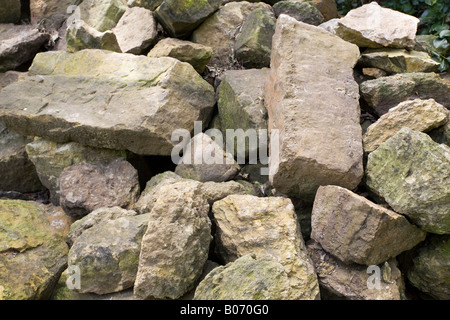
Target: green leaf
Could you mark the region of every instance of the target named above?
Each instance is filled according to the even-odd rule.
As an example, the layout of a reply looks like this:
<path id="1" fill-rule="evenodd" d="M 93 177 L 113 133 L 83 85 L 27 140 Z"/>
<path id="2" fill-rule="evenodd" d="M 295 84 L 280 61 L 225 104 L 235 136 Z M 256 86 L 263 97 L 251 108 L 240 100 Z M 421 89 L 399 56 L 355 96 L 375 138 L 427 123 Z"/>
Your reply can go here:
<path id="1" fill-rule="evenodd" d="M 433 42 L 433 46 L 438 49 L 446 49 L 450 47 L 450 43 L 445 39 L 435 39 Z"/>
<path id="2" fill-rule="evenodd" d="M 435 3 L 439 0 L 426 0 L 424 1 L 427 5 L 432 6 L 435 4 L 437 4 Z"/>
<path id="3" fill-rule="evenodd" d="M 446 60 L 448 59 L 443 59 L 445 60 L 442 60 L 441 64 L 438 70 L 439 72 L 443 72 L 447 70 L 448 68 L 449 70 L 450 63 Z"/>
<path id="4" fill-rule="evenodd" d="M 443 38 L 450 37 L 450 30 L 442 30 L 439 35 L 440 38 Z"/>

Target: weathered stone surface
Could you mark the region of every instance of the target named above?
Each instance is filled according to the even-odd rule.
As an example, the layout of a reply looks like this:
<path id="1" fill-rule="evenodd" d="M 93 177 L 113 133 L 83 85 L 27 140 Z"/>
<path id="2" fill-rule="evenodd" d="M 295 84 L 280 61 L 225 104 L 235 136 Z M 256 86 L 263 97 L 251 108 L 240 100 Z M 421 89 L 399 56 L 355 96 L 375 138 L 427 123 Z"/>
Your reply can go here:
<path id="1" fill-rule="evenodd" d="M 207 0 L 195 1 L 173 0 L 164 0 L 156 10 L 155 15 L 158 20 L 169 33 L 172 37 L 185 37 L 190 35 L 193 30 L 218 9 L 221 4 L 221 0 Z"/>
<path id="2" fill-rule="evenodd" d="M 267 4 L 259 2 L 255 3 L 250 3 L 246 1 L 239 2 L 230 2 L 220 7 L 219 10 L 201 24 L 192 34 L 191 41 L 209 46 L 213 49 L 210 65 L 221 68 L 229 69 L 235 62 L 235 57 L 233 52 L 237 35 L 239 34 L 240 27 L 250 13 L 259 8 L 262 8 L 268 12 L 273 12 L 271 6 Z"/>
<path id="3" fill-rule="evenodd" d="M 294 1 L 279 1 L 273 6 L 276 18 L 281 14 L 285 14 L 294 18 L 299 21 L 310 24 L 318 26 L 319 24 L 323 23 L 325 19 L 321 13 L 312 2 L 308 1 L 304 2 Z"/>
<path id="4" fill-rule="evenodd" d="M 157 35 L 156 24 L 152 11 L 139 7 L 133 7 L 135 8 L 130 8 L 126 11 L 113 29 L 113 32 L 116 36 L 117 40 L 122 52 L 135 54 L 139 55 L 147 52 L 150 47 L 156 40 Z"/>
<path id="5" fill-rule="evenodd" d="M 363 175 L 362 154 L 363 156 L 358 87 L 353 78 L 353 68 L 359 57 L 358 47 L 332 35 L 320 28 L 303 23 L 282 14 L 278 19 L 272 46 L 271 69 L 265 88 L 265 104 L 268 110 L 268 121 L 269 131 L 279 129 L 279 146 L 276 141 L 270 141 L 270 150 L 279 147 L 279 159 L 270 159 L 270 182 L 280 192 L 296 198 L 313 199 L 318 186 L 331 184 L 353 189 L 359 184 Z M 299 39 L 295 44 L 291 39 Z M 322 43 L 327 43 L 325 48 Z"/>
<path id="6" fill-rule="evenodd" d="M 113 51 L 117 52 L 121 52 L 121 49 L 118 43 L 116 36 L 112 31 L 108 30 L 101 32 L 90 26 L 82 20 L 78 20 L 68 26 L 66 34 L 66 50 L 69 52 L 74 52 L 79 51 L 85 49 L 101 49 Z"/>
<path id="7" fill-rule="evenodd" d="M 450 110 L 450 103 L 448 98 L 450 95 L 450 81 L 435 73 L 404 73 L 362 82 L 360 86 L 361 96 L 373 110 L 376 114 L 380 116 L 386 113 L 391 108 L 406 100 L 419 98 L 424 99 L 432 98 L 437 102 L 443 105 Z"/>
<path id="8" fill-rule="evenodd" d="M 285 297 L 287 299 L 317 299 L 320 295 L 316 276 L 306 251 L 292 203 L 288 198 L 274 197 L 260 198 L 248 195 L 231 195 L 214 203 L 212 210 L 217 226 L 217 231 L 215 236 L 216 244 L 216 250 L 226 263 L 233 261 L 249 253 L 255 254 L 257 259 L 267 256 L 271 256 L 283 266 L 289 279 L 288 291 Z"/>
<path id="9" fill-rule="evenodd" d="M 0 300 L 46 299 L 50 297 L 52 290 L 67 262 L 68 247 L 64 241 L 67 223 L 61 216 L 65 216 L 62 210 L 51 206 L 47 206 L 34 202 L 15 200 L 0 200 Z"/>
<path id="10" fill-rule="evenodd" d="M 162 196 L 156 201 L 150 214 L 149 224 L 142 241 L 138 271 L 134 287 L 134 293 L 138 298 L 177 299 L 192 289 L 196 281 L 202 273 L 203 267 L 208 257 L 209 246 L 211 239 L 211 223 L 208 217 L 209 206 L 206 200 L 199 191 L 200 182 L 192 181 L 182 181 L 161 188 Z"/>
<path id="11" fill-rule="evenodd" d="M 327 21 L 335 18 L 339 18 L 339 14 L 337 10 L 336 0 L 312 0 L 312 1 L 317 8 L 322 14 L 326 22 Z M 292 1 L 296 1 L 298 0 L 294 0 Z"/>
<path id="12" fill-rule="evenodd" d="M 346 264 L 337 259 L 322 249 L 319 243 L 315 242 L 314 240 L 310 240 L 306 245 L 318 276 L 319 283 L 323 291 L 327 291 L 327 294 L 334 298 L 353 300 L 403 300 L 405 296 L 404 293 L 405 288 L 401 272 L 398 268 L 396 260 L 392 259 L 378 266 L 380 269 L 380 275 L 379 289 L 375 288 L 369 288 L 368 284 L 375 285 L 377 283 L 372 283 L 369 278 L 374 272 L 368 272 L 368 267 L 355 264 Z"/>
<path id="13" fill-rule="evenodd" d="M 54 205 L 59 205 L 60 191 L 59 177 L 65 168 L 84 161 L 91 162 L 106 160 L 110 160 L 122 158 L 126 159 L 126 152 L 107 149 L 102 149 L 85 146 L 75 142 L 65 143 L 58 143 L 40 138 L 36 138 L 25 146 L 26 152 L 29 158 L 34 165 L 40 180 L 45 187 L 50 190 L 51 200 Z"/>
<path id="14" fill-rule="evenodd" d="M 174 144 L 171 140 L 172 132 L 177 129 L 193 130 L 195 120 L 202 121 L 206 125 L 215 104 L 214 90 L 189 64 L 180 62 L 172 58 L 153 58 L 91 49 L 73 53 L 59 52 L 49 52 L 38 54 L 34 61 L 30 71 L 32 75 L 25 80 L 9 85 L 0 92 L 0 120 L 7 126 L 24 135 L 39 136 L 58 142 L 76 141 L 85 145 L 118 150 L 128 150 L 141 155 L 170 155 Z"/>
<path id="15" fill-rule="evenodd" d="M 389 110 L 389 112 L 383 115 L 373 124 L 369 126 L 363 137 L 364 152 L 372 152 L 382 143 L 397 133 L 401 128 L 406 127 L 416 131 L 426 132 L 444 125 L 449 121 L 450 112 L 444 107 L 431 99 L 425 100 L 418 99 L 402 102 L 397 106 Z"/>
<path id="16" fill-rule="evenodd" d="M 4 87 L 8 86 L 8 85 L 18 81 L 21 76 L 26 74 L 26 72 L 8 71 L 4 73 L 0 73 L 0 92 Z"/>
<path id="17" fill-rule="evenodd" d="M 248 254 L 224 266 L 217 267 L 207 275 L 203 281 L 197 286 L 195 293 L 194 300 L 279 300 L 288 299 L 289 285 L 289 279 L 285 269 L 280 263 L 271 257 L 262 257 L 257 259 L 250 254 Z"/>
<path id="18" fill-rule="evenodd" d="M 411 221 L 427 232 L 442 234 L 450 233 L 450 150 L 448 146 L 435 143 L 428 135 L 404 127 L 395 135 L 379 146 L 376 150 L 369 154 L 366 172 L 366 185 L 375 193 L 380 196 L 397 212 L 407 215 Z"/>
<path id="19" fill-rule="evenodd" d="M 210 205 L 213 205 L 213 203 L 233 194 L 244 195 L 249 195 L 258 196 L 259 194 L 252 184 L 245 181 L 229 181 L 225 182 L 218 183 L 214 182 L 205 182 L 200 185 L 200 189 L 202 194 L 207 200 Z"/>
<path id="20" fill-rule="evenodd" d="M 450 46 L 446 48 L 442 47 L 438 48 L 436 48 L 434 44 L 434 40 L 438 39 L 438 36 L 434 35 L 417 35 L 416 38 L 416 43 L 415 50 L 424 51 L 431 55 L 432 55 L 432 52 L 436 52 L 443 56 L 449 56 L 450 52 Z"/>
<path id="21" fill-rule="evenodd" d="M 99 208 L 119 206 L 125 208 L 131 207 L 137 200 L 139 196 L 139 183 L 136 169 L 129 163 L 122 159 L 118 159 L 110 161 L 99 161 L 92 164 L 87 162 L 80 162 L 64 169 L 59 178 L 60 182 L 60 203 L 66 214 L 76 217 L 81 217 Z"/>
<path id="22" fill-rule="evenodd" d="M 111 29 L 116 26 L 121 17 L 125 12 L 127 8 L 125 0 L 84 0 L 79 7 L 80 9 L 81 19 L 94 28 L 101 32 Z"/>
<path id="23" fill-rule="evenodd" d="M 30 25 L 0 24 L 0 72 L 4 72 L 8 70 L 12 70 L 33 59 L 36 54 L 50 39 L 50 34 L 38 32 L 38 29 Z"/>
<path id="24" fill-rule="evenodd" d="M 187 63 L 191 64 L 197 72 L 202 73 L 205 69 L 211 58 L 212 48 L 203 45 L 188 41 L 174 38 L 166 38 L 161 40 L 152 48 L 148 54 L 148 57 L 158 58 L 161 57 L 171 57 Z"/>
<path id="25" fill-rule="evenodd" d="M 137 271 L 142 238 L 145 232 L 149 219 L 149 214 L 144 215 L 130 216 L 123 216 L 116 219 L 98 223 L 83 232 L 75 241 L 70 249 L 68 256 L 68 266 L 78 266 L 80 269 L 80 288 L 76 290 L 83 293 L 90 292 L 98 294 L 104 294 L 114 292 L 118 292 L 133 286 L 136 276 Z"/>
<path id="26" fill-rule="evenodd" d="M 445 300 L 450 299 L 450 289 L 449 285 L 450 279 L 450 236 L 446 235 L 444 236 L 430 236 L 420 247 L 412 260 L 412 267 L 407 271 L 407 276 L 410 282 L 421 291 L 431 296 L 436 299 Z"/>
<path id="27" fill-rule="evenodd" d="M 311 222 L 312 227 L 311 238 L 320 243 L 324 250 L 330 253 L 345 263 L 356 263 L 369 266 L 376 265 L 396 256 L 402 252 L 410 249 L 425 239 L 426 233 L 410 223 L 404 216 L 373 203 L 363 197 L 343 188 L 336 186 L 321 186 L 317 192 L 313 207 Z"/>
<path id="28" fill-rule="evenodd" d="M 21 1 L 19 0 L 3 0 L 0 9 L 0 23 L 17 23 L 20 21 L 21 15 Z"/>
<path id="29" fill-rule="evenodd" d="M 360 60 L 358 61 L 358 65 L 362 67 L 369 67 L 378 68 L 385 71 L 388 74 L 404 73 L 423 72 L 437 72 L 440 64 L 432 59 L 426 52 L 410 51 L 403 49 L 368 49 L 362 53 Z"/>
<path id="30" fill-rule="evenodd" d="M 79 5 L 83 0 L 30 0 L 29 3 L 30 7 L 30 11 L 31 23 L 45 23 L 46 27 L 58 29 L 69 15 L 71 10 L 69 10 L 69 7 Z"/>
<path id="31" fill-rule="evenodd" d="M 236 162 L 231 154 L 227 153 L 223 150 L 223 146 L 218 145 L 213 139 L 206 134 L 202 133 L 199 133 L 190 140 L 186 147 L 185 152 L 174 172 L 185 179 L 191 179 L 203 182 L 210 181 L 221 182 L 233 179 L 236 176 L 240 169 L 239 165 Z"/>
<path id="32" fill-rule="evenodd" d="M 415 45 L 415 38 L 420 20 L 418 18 L 390 9 L 381 7 L 377 2 L 372 2 L 350 11 L 346 16 L 340 19 L 337 25 L 336 34 L 344 39 L 361 47 L 368 47 L 373 48 L 388 47 L 413 49 Z"/>
<path id="33" fill-rule="evenodd" d="M 31 142 L 31 138 L 25 137 L 7 129 L 0 122 L 0 190 L 5 191 L 32 192 L 45 189 L 39 180 L 35 167 L 29 159 L 25 150 L 25 147 L 27 143 Z"/>
<path id="34" fill-rule="evenodd" d="M 129 8 L 134 7 L 142 7 L 148 9 L 152 11 L 156 10 L 159 5 L 164 1 L 162 0 L 128 0 L 127 4 Z"/>
<path id="35" fill-rule="evenodd" d="M 246 68 L 259 68 L 270 67 L 270 58 L 272 43 L 272 38 L 275 31 L 276 19 L 273 13 L 264 8 L 258 8 L 250 13 L 243 23 L 241 28 L 241 32 L 236 36 L 236 40 L 234 48 L 235 55 L 238 61 Z"/>

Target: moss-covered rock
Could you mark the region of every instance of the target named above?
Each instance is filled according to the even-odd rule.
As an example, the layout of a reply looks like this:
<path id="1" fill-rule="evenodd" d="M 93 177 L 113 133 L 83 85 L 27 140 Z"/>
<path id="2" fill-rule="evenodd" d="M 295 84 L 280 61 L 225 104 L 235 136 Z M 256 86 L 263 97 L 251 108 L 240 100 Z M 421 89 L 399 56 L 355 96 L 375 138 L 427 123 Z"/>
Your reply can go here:
<path id="1" fill-rule="evenodd" d="M 89 25 L 94 28 L 101 32 L 111 29 L 116 26 L 117 23 L 121 17 L 125 12 L 127 8 L 126 1 L 124 0 L 84 0 L 79 6 L 82 19 Z"/>
<path id="2" fill-rule="evenodd" d="M 273 7 L 277 18 L 281 14 L 285 14 L 290 16 L 294 18 L 299 21 L 317 26 L 325 21 L 325 20 L 322 14 L 312 2 L 308 1 L 303 2 L 295 1 L 278 1 Z"/>
<path id="3" fill-rule="evenodd" d="M 97 31 L 96 29 L 90 26 L 82 20 L 80 20 L 68 26 L 66 34 L 67 50 L 69 52 L 74 52 L 79 51 L 85 49 L 101 49 L 113 51 L 117 52 L 121 52 L 116 36 L 113 32 L 109 30 L 102 32 Z"/>

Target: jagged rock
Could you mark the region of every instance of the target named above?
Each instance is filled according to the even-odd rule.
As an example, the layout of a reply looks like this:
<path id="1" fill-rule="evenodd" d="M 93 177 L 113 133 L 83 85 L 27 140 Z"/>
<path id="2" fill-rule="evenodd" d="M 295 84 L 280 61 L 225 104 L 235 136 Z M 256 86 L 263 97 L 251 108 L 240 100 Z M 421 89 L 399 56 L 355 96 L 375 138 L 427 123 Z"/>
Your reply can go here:
<path id="1" fill-rule="evenodd" d="M 173 37 L 184 37 L 189 36 L 191 32 L 218 9 L 221 4 L 221 0 L 183 1 L 185 0 L 164 0 L 161 4 L 155 11 L 155 16 L 169 34 Z"/>
<path id="2" fill-rule="evenodd" d="M 161 40 L 152 48 L 148 54 L 148 57 L 158 58 L 161 57 L 171 57 L 187 63 L 191 64 L 197 72 L 202 73 L 205 69 L 211 58 L 212 48 L 199 44 L 188 41 L 178 39 L 174 38 L 166 38 Z"/>
<path id="3" fill-rule="evenodd" d="M 155 11 L 160 4 L 164 1 L 162 0 L 128 0 L 127 4 L 129 8 L 134 7 L 142 7 L 148 9 L 152 11 Z"/>
<path id="4" fill-rule="evenodd" d="M 279 17 L 280 14 L 285 14 L 294 18 L 299 21 L 317 26 L 324 22 L 325 19 L 321 13 L 313 3 L 309 1 L 305 2 L 293 1 L 278 1 L 273 7 L 276 17 Z"/>
<path id="5" fill-rule="evenodd" d="M 14 69 L 26 62 L 30 61 L 50 39 L 50 35 L 46 33 L 41 33 L 38 29 L 33 26 L 29 25 L 0 24 L 0 72 L 3 72 Z"/>
<path id="6" fill-rule="evenodd" d="M 346 189 L 336 186 L 321 186 L 317 192 L 312 211 L 311 222 L 312 227 L 311 238 L 318 242 L 325 250 L 345 263 L 356 263 L 364 265 L 377 265 L 398 255 L 402 252 L 411 249 L 426 238 L 426 233 L 413 225 L 403 216 L 376 204 Z"/>
<path id="7" fill-rule="evenodd" d="M 396 212 L 404 214 L 415 224 L 425 231 L 440 234 L 450 233 L 450 148 L 445 145 L 435 143 L 428 135 L 404 127 L 393 136 L 379 146 L 376 150 L 369 154 L 366 171 L 366 184 L 374 193 L 383 198 Z"/>
<path id="8" fill-rule="evenodd" d="M 359 48 L 317 27 L 300 22 L 286 15 L 281 15 L 278 19 L 273 42 L 270 73 L 265 88 L 265 102 L 268 112 L 268 131 L 279 130 L 279 140 L 270 141 L 270 149 L 279 148 L 278 159 L 271 157 L 269 178 L 273 186 L 280 192 L 289 196 L 312 200 L 319 185 L 331 184 L 353 189 L 360 183 L 363 175 L 362 159 L 363 155 L 358 86 L 353 77 L 353 68 L 359 57 Z M 325 48 L 322 43 L 328 43 Z"/>
<path id="9" fill-rule="evenodd" d="M 285 269 L 280 263 L 270 256 L 257 258 L 248 254 L 224 266 L 217 267 L 206 276 L 204 280 L 200 282 L 196 289 L 195 293 L 194 300 L 281 300 L 288 299 L 289 285 L 289 278 Z"/>
<path id="10" fill-rule="evenodd" d="M 312 1 L 317 8 L 321 13 L 326 21 L 337 18 L 339 18 L 339 14 L 337 10 L 336 0 L 312 0 Z M 292 0 L 295 1 L 299 1 L 297 0 Z"/>
<path id="11" fill-rule="evenodd" d="M 260 194 L 254 187 L 251 183 L 244 181 L 228 181 L 219 183 L 213 182 L 205 182 L 200 185 L 201 192 L 207 200 L 210 205 L 214 205 L 214 202 L 218 201 L 228 196 L 233 194 L 242 195 L 250 195 L 257 196 Z"/>
<path id="12" fill-rule="evenodd" d="M 416 51 L 408 51 L 404 49 L 368 49 L 362 53 L 361 57 L 358 63 L 359 66 L 364 67 L 374 67 L 383 70 L 389 74 L 403 73 L 424 72 L 437 72 L 440 64 L 432 59 L 427 53 Z"/>
<path id="13" fill-rule="evenodd" d="M 0 258 L 0 300 L 22 300 L 45 299 L 49 298 L 56 283 L 67 262 L 68 248 L 64 240 L 66 233 L 68 221 L 64 219 L 64 213 L 58 208 L 43 205 L 32 201 L 10 200 L 0 200 Z"/>
<path id="14" fill-rule="evenodd" d="M 99 208 L 119 206 L 125 208 L 129 208 L 137 201 L 139 194 L 139 184 L 137 172 L 130 163 L 122 159 L 117 159 L 110 161 L 99 161 L 92 164 L 87 162 L 80 162 L 64 169 L 59 178 L 60 182 L 60 200 L 61 206 L 68 215 L 76 217 L 82 217 Z"/>
<path id="15" fill-rule="evenodd" d="M 116 36 L 112 31 L 108 30 L 101 32 L 90 26 L 82 20 L 79 20 L 69 25 L 67 29 L 66 36 L 66 50 L 69 52 L 74 52 L 79 51 L 85 49 L 101 49 L 113 51 L 117 52 L 121 52 L 121 49 L 118 43 Z"/>
<path id="16" fill-rule="evenodd" d="M 436 299 L 445 300 L 450 299 L 450 290 L 449 286 L 450 272 L 449 268 L 450 262 L 450 236 L 447 235 L 443 236 L 431 236 L 420 246 L 412 259 L 411 266 L 407 273 L 408 280 L 421 291 L 431 296 Z"/>
<path id="17" fill-rule="evenodd" d="M 106 160 L 110 160 L 122 158 L 126 159 L 126 152 L 107 149 L 102 149 L 85 146 L 75 142 L 65 143 L 58 143 L 40 138 L 36 138 L 25 146 L 27 155 L 35 167 L 40 180 L 45 187 L 50 190 L 51 200 L 54 205 L 59 205 L 60 191 L 60 187 L 59 178 L 63 170 L 67 167 L 84 161 L 91 162 Z"/>
<path id="18" fill-rule="evenodd" d="M 134 287 L 134 293 L 138 298 L 175 299 L 180 297 L 192 289 L 201 274 L 207 258 L 211 239 L 211 223 L 208 217 L 209 207 L 206 199 L 199 191 L 200 182 L 190 180 L 178 182 L 162 187 L 160 191 L 162 195 L 155 203 L 151 212 L 148 227 L 142 241 L 138 271 Z"/>
<path id="19" fill-rule="evenodd" d="M 83 0 L 29 0 L 30 9 L 30 13 L 31 23 L 35 24 L 45 24 L 46 28 L 52 28 L 59 29 L 63 23 L 67 18 L 71 12 L 68 12 L 70 7 L 79 5 Z"/>
<path id="20" fill-rule="evenodd" d="M 83 0 L 79 7 L 80 11 L 81 19 L 85 21 L 87 24 L 101 32 L 109 30 L 116 26 L 118 22 L 127 9 L 126 0 Z"/>
<path id="21" fill-rule="evenodd" d="M 243 23 L 241 28 L 241 32 L 236 36 L 236 40 L 234 48 L 235 55 L 238 61 L 246 68 L 259 68 L 270 67 L 270 58 L 272 43 L 272 38 L 275 31 L 276 18 L 272 12 L 262 8 L 258 8 L 250 13 Z"/>
<path id="22" fill-rule="evenodd" d="M 122 52 L 135 54 L 139 55 L 147 52 L 151 45 L 153 45 L 156 40 L 157 35 L 156 24 L 152 11 L 139 7 L 133 7 L 135 8 L 130 8 L 126 11 L 113 29 L 113 32 L 117 39 L 119 45 Z"/>
<path id="23" fill-rule="evenodd" d="M 21 1 L 19 0 L 3 0 L 0 9 L 0 23 L 17 23 L 20 21 L 21 15 Z"/>
<path id="24" fill-rule="evenodd" d="M 289 280 L 288 292 L 284 298 L 289 299 L 317 299 L 320 295 L 316 276 L 306 251 L 292 203 L 289 199 L 278 197 L 261 198 L 249 195 L 231 195 L 213 204 L 212 211 L 217 227 L 215 238 L 216 242 L 216 250 L 225 263 L 231 262 L 247 254 L 255 254 L 257 259 L 267 256 L 271 257 L 282 265 L 286 272 Z"/>
<path id="25" fill-rule="evenodd" d="M 171 58 L 153 58 L 91 49 L 72 53 L 59 51 L 42 53 L 37 55 L 30 70 L 30 76 L 24 80 L 9 85 L 0 92 L 0 121 L 13 130 L 24 135 L 38 136 L 58 142 L 74 141 L 86 145 L 117 150 L 128 150 L 141 155 L 170 155 L 175 144 L 171 140 L 172 132 L 178 129 L 194 130 L 194 121 L 202 121 L 205 128 L 215 103 L 214 90 L 190 65 Z"/>
<path id="26" fill-rule="evenodd" d="M 360 88 L 361 96 L 373 110 L 376 114 L 380 116 L 386 113 L 391 108 L 406 100 L 419 98 L 424 99 L 432 98 L 437 102 L 450 109 L 450 103 L 448 98 L 450 95 L 450 81 L 435 73 L 403 73 L 366 81 L 360 84 Z"/>
<path id="27" fill-rule="evenodd" d="M 367 266 L 352 264 L 346 264 L 337 259 L 322 249 L 319 243 L 313 240 L 309 240 L 306 246 L 315 267 L 322 290 L 327 292 L 333 298 L 353 300 L 402 300 L 406 297 L 404 292 L 405 288 L 401 272 L 397 267 L 397 263 L 395 259 L 391 259 L 378 267 L 380 271 L 379 276 L 379 288 L 369 288 L 368 283 L 372 272 L 368 272 Z"/>
<path id="28" fill-rule="evenodd" d="M 450 112 L 444 107 L 431 99 L 425 100 L 418 99 L 402 102 L 397 106 L 389 110 L 389 112 L 383 115 L 373 124 L 369 126 L 363 137 L 364 152 L 372 152 L 382 143 L 397 133 L 403 127 L 407 127 L 415 131 L 426 132 L 444 125 L 449 121 Z"/>
<path id="29" fill-rule="evenodd" d="M 218 145 L 213 139 L 206 134 L 202 133 L 199 133 L 190 140 L 185 149 L 185 153 L 178 164 L 175 170 L 176 174 L 186 179 L 191 179 L 203 182 L 210 181 L 221 182 L 233 179 L 236 176 L 240 169 L 239 165 L 236 162 L 231 154 L 224 151 L 222 146 Z"/>

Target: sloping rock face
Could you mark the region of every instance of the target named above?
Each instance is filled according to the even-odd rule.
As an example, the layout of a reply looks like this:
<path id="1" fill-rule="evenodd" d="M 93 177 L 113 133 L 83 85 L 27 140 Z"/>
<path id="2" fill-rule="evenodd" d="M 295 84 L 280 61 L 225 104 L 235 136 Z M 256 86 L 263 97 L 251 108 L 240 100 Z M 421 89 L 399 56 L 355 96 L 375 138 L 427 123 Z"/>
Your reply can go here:
<path id="1" fill-rule="evenodd" d="M 278 141 L 270 141 L 270 149 L 279 148 L 279 158 L 269 163 L 271 173 L 269 178 L 273 185 L 279 192 L 295 197 L 314 199 L 315 192 L 320 185 L 333 184 L 352 189 L 358 185 L 363 175 L 362 153 L 362 134 L 359 122 L 360 110 L 358 100 L 359 96 L 357 83 L 353 79 L 353 68 L 359 57 L 359 48 L 319 28 L 303 23 L 282 14 L 278 19 L 272 45 L 271 70 L 265 88 L 265 102 L 269 117 L 269 130 L 279 130 L 279 146 L 275 145 Z M 295 44 L 291 39 L 299 39 Z"/>
<path id="2" fill-rule="evenodd" d="M 75 141 L 85 145 L 121 150 L 127 149 L 137 154 L 150 155 L 170 155 L 174 144 L 171 140 L 172 132 L 176 129 L 186 129 L 192 132 L 196 120 L 202 121 L 206 127 L 215 102 L 213 87 L 201 78 L 191 65 L 171 58 L 161 58 L 157 59 L 97 50 L 84 50 L 72 54 L 63 52 L 48 52 L 37 55 L 30 70 L 31 77 L 8 86 L 0 92 L 0 120 L 8 127 L 22 134 L 47 138 L 56 142 Z"/>
<path id="3" fill-rule="evenodd" d="M 83 20 L 92 27 L 96 29 L 101 32 L 108 30 L 116 26 L 116 25 L 122 16 L 125 12 L 127 8 L 125 0 L 84 0 L 79 7 L 82 20 Z"/>

